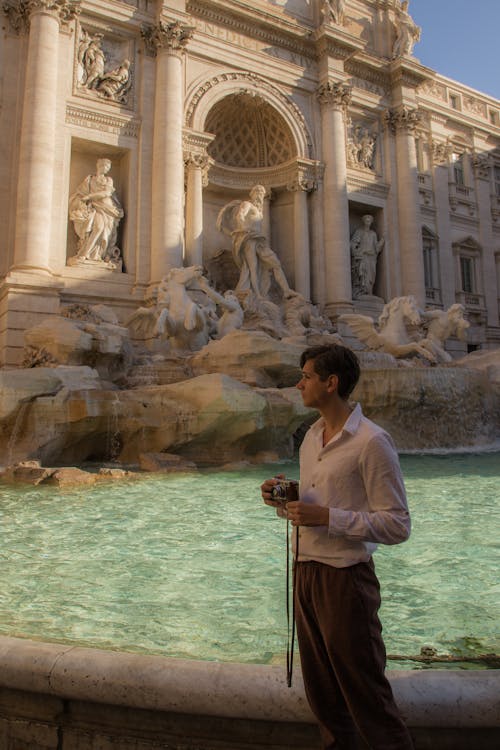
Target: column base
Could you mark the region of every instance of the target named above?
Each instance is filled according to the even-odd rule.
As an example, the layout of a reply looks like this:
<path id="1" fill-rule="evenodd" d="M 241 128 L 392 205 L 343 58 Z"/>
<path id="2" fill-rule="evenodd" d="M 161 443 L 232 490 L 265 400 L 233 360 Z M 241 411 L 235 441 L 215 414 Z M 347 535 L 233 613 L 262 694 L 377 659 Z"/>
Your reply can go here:
<path id="1" fill-rule="evenodd" d="M 324 307 L 324 312 L 333 323 L 336 323 L 337 318 L 341 315 L 347 313 L 352 313 L 354 309 L 352 300 L 341 300 L 343 301 L 331 302 L 327 302 Z"/>
<path id="2" fill-rule="evenodd" d="M 63 285 L 60 280 L 56 281 L 50 272 L 51 280 L 44 274 L 40 279 L 40 270 L 27 269 L 10 272 L 0 287 L 0 366 L 14 367 L 21 366 L 24 358 L 24 331 L 36 325 L 46 318 L 59 314 L 60 306 L 60 295 Z"/>

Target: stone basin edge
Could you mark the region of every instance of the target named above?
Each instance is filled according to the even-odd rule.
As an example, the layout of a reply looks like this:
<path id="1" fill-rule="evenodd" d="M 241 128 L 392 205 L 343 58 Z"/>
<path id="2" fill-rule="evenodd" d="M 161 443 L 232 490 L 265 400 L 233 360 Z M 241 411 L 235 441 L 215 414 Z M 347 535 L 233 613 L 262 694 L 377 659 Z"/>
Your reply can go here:
<path id="1" fill-rule="evenodd" d="M 284 666 L 212 662 L 119 652 L 0 636 L 0 687 L 49 695 L 68 700 L 76 700 L 157 711 L 283 722 L 293 721 L 310 723 L 314 721 L 305 697 L 299 664 L 295 668 L 292 688 L 286 686 Z M 427 669 L 423 670 L 389 670 L 388 675 L 398 704 L 410 727 L 500 727 L 500 670 L 472 670 Z"/>

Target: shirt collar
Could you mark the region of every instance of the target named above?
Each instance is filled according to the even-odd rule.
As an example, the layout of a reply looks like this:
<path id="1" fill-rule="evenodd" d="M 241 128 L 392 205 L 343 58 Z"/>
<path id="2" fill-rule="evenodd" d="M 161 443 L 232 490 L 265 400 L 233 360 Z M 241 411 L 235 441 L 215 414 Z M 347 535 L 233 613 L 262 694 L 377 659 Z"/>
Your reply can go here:
<path id="1" fill-rule="evenodd" d="M 360 403 L 356 403 L 351 413 L 344 424 L 341 433 L 346 432 L 353 435 L 357 432 L 362 418 L 362 411 Z M 314 432 L 322 435 L 325 424 L 324 420 L 321 416 L 311 427 Z"/>

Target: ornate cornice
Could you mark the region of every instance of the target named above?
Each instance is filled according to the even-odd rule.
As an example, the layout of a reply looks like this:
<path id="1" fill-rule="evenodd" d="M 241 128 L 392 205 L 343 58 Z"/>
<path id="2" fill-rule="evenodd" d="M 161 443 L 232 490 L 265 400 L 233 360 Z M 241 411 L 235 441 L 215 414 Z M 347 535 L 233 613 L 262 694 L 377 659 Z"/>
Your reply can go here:
<path id="1" fill-rule="evenodd" d="M 184 25 L 176 21 L 168 24 L 161 20 L 155 25 L 144 24 L 141 29 L 141 35 L 145 43 L 147 51 L 155 57 L 160 50 L 165 50 L 170 53 L 175 54 L 179 54 L 184 51 L 194 32 L 194 28 L 191 26 Z"/>
<path id="2" fill-rule="evenodd" d="M 398 132 L 404 132 L 414 134 L 421 119 L 421 114 L 417 109 L 408 107 L 404 105 L 396 109 L 388 110 L 384 114 L 385 122 L 390 131 L 394 134 Z"/>
<path id="3" fill-rule="evenodd" d="M 314 47 L 309 33 L 304 34 L 304 26 L 294 21 L 282 18 L 258 8 L 226 3 L 225 0 L 189 0 L 186 4 L 186 10 L 192 16 L 193 20 L 227 29 L 228 33 L 240 34 L 254 40 L 258 40 L 272 47 L 284 48 L 293 53 L 298 54 L 310 59 L 314 59 L 315 55 Z"/>
<path id="4" fill-rule="evenodd" d="M 316 95 L 321 105 L 332 106 L 335 108 L 345 109 L 350 105 L 352 97 L 352 87 L 345 84 L 337 82 L 328 81 L 327 83 L 322 84 L 317 88 Z"/>
<path id="5" fill-rule="evenodd" d="M 314 190 L 323 179 L 324 165 L 319 161 L 300 159 L 294 159 L 289 162 L 271 167 L 259 169 L 248 169 L 242 170 L 236 167 L 228 167 L 218 164 L 211 164 L 209 170 L 210 183 L 220 186 L 243 190 L 248 190 L 255 184 L 261 184 L 268 190 L 279 187 L 289 188 L 294 185 L 303 186 L 299 189 Z"/>
<path id="6" fill-rule="evenodd" d="M 68 105 L 66 109 L 66 123 L 85 128 L 137 138 L 140 127 L 140 122 L 138 119 L 110 115 L 86 109 L 73 105 Z"/>

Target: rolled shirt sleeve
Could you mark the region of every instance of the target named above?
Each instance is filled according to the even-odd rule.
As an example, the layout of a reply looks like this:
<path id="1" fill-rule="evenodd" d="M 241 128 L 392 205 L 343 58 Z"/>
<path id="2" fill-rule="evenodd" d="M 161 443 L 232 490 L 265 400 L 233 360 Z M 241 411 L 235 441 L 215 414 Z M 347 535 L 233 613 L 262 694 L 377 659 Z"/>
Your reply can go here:
<path id="1" fill-rule="evenodd" d="M 356 540 L 392 545 L 403 542 L 409 537 L 411 525 L 403 479 L 397 454 L 392 440 L 388 434 L 381 432 L 373 437 L 366 445 L 359 460 L 360 473 L 365 487 L 367 510 L 351 510 L 334 507 L 329 507 L 329 526 L 328 533 L 330 537 L 341 536 Z"/>

